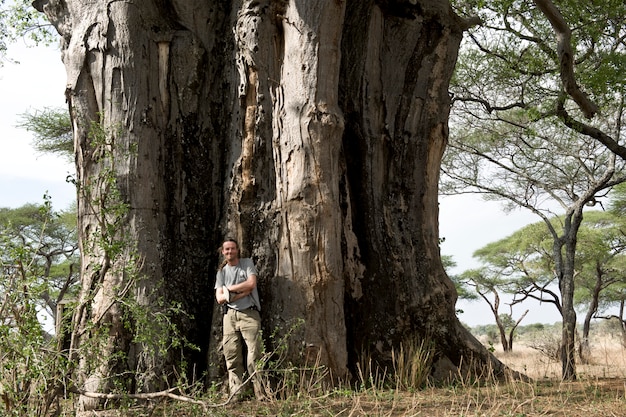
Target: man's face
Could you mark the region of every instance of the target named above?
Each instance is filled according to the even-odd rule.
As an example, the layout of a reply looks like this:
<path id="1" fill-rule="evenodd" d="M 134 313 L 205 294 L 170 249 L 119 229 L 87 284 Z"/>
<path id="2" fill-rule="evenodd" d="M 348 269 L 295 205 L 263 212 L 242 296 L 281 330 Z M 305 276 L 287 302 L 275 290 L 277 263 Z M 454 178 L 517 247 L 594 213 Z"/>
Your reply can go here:
<path id="1" fill-rule="evenodd" d="M 226 261 L 230 262 L 230 261 L 238 259 L 238 250 L 237 246 L 235 242 L 228 241 L 223 243 L 222 248 L 222 253 L 226 260 Z"/>

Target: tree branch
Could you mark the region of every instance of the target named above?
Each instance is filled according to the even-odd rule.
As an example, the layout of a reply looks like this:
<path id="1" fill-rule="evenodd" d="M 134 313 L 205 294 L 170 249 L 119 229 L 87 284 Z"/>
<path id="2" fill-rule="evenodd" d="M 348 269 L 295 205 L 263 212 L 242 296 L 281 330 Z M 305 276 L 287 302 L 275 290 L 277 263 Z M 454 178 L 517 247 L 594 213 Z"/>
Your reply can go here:
<path id="1" fill-rule="evenodd" d="M 560 73 L 562 82 L 565 90 L 570 96 L 576 102 L 586 118 L 591 119 L 598 111 L 598 106 L 588 98 L 587 94 L 583 92 L 577 84 L 574 73 L 574 53 L 571 46 L 571 31 L 565 20 L 556 6 L 549 0 L 534 0 L 534 2 L 542 13 L 546 16 L 555 31 L 557 42 L 557 51 L 560 63 Z"/>
<path id="2" fill-rule="evenodd" d="M 144 400 L 151 399 L 170 398 L 179 401 L 188 402 L 194 404 L 201 405 L 206 413 L 208 407 L 218 407 L 226 405 L 230 399 L 230 398 L 225 403 L 221 404 L 210 405 L 203 401 L 198 400 L 185 396 L 173 393 L 178 389 L 176 388 L 172 388 L 170 389 L 157 392 L 133 394 L 118 394 L 110 393 L 92 392 L 75 389 L 71 391 L 86 397 L 100 399 L 135 399 Z"/>
<path id="3" fill-rule="evenodd" d="M 601 130 L 572 118 L 564 107 L 564 99 L 559 99 L 557 106 L 557 115 L 567 127 L 579 133 L 592 138 L 600 142 L 608 149 L 615 154 L 626 160 L 626 147 L 620 145 L 610 136 L 605 133 Z"/>
<path id="4" fill-rule="evenodd" d="M 471 102 L 481 104 L 489 114 L 493 113 L 495 111 L 503 111 L 510 110 L 516 108 L 526 109 L 527 105 L 522 102 L 517 102 L 511 103 L 507 105 L 501 106 L 493 106 L 490 102 L 486 100 L 481 98 L 467 97 L 457 97 L 455 96 L 452 101 L 467 102 Z"/>

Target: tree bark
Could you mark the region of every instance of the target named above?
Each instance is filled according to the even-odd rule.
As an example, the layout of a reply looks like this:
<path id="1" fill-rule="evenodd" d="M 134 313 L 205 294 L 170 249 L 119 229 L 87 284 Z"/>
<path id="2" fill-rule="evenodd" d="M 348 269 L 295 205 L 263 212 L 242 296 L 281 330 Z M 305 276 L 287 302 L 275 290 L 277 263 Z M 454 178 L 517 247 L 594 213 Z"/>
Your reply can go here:
<path id="1" fill-rule="evenodd" d="M 558 280 L 562 303 L 562 312 L 563 322 L 562 326 L 561 349 L 562 376 L 563 380 L 573 380 L 577 379 L 575 358 L 576 352 L 576 312 L 574 306 L 574 293 L 575 289 L 574 274 L 576 243 L 576 238 L 582 219 L 582 205 L 579 204 L 566 215 L 562 236 L 554 240 L 553 250 L 553 254 L 555 261 L 555 270 L 558 275 Z"/>
<path id="2" fill-rule="evenodd" d="M 574 72 L 575 56 L 571 43 L 571 30 L 566 21 L 558 9 L 551 0 L 534 0 L 534 2 L 551 24 L 555 33 L 557 41 L 557 49 L 560 65 L 560 69 L 561 80 L 564 88 L 567 92 L 577 104 L 587 119 L 591 119 L 599 110 L 598 105 L 591 100 L 586 93 L 583 92 L 577 84 Z"/>
<path id="3" fill-rule="evenodd" d="M 124 323 L 125 304 L 120 298 L 120 289 L 128 288 L 135 301 L 156 317 L 179 305 L 189 314 L 172 316 L 184 337 L 202 348 L 200 353 L 184 350 L 196 370 L 220 368 L 215 348 L 221 331 L 212 288 L 218 263 L 217 247 L 226 234 L 238 238 L 247 256 L 253 256 L 259 269 L 264 334 L 269 349 L 275 336 L 293 334 L 286 340 L 292 361 L 318 361 L 338 377 L 347 377 L 365 353 L 382 366 L 390 366 L 392 350 L 411 340 L 429 338 L 439 358 L 460 366 L 462 361 L 490 365 L 499 374 L 505 369 L 461 324 L 455 315 L 456 293 L 441 264 L 438 243 L 438 184 L 440 160 L 448 138 L 449 84 L 464 26 L 445 1 L 310 1 L 290 0 L 93 2 L 87 5 L 75 0 L 41 0 L 36 6 L 45 11 L 63 38 L 63 57 L 68 73 L 67 96 L 73 119 L 79 186 L 79 219 L 83 261 L 81 298 L 75 314 L 75 348 L 89 344 L 99 327 L 107 332 L 96 361 L 80 352 L 82 382 L 88 390 L 108 390 L 108 377 L 127 369 L 137 376 L 127 388 L 137 391 L 155 390 L 176 354 L 162 359 L 155 347 L 158 336 L 173 329 L 152 322 L 154 338 L 136 339 L 139 322 Z M 102 235 L 114 242 L 127 242 L 121 254 L 102 249 Z M 94 146 L 93 122 L 97 122 L 107 141 Z M 126 209 L 114 212 L 117 201 Z M 136 268 L 127 268 L 135 256 Z"/>
<path id="4" fill-rule="evenodd" d="M 591 320 L 598 311 L 600 294 L 604 286 L 603 280 L 604 272 L 602 266 L 599 261 L 597 261 L 595 271 L 596 272 L 595 277 L 596 277 L 595 284 L 592 291 L 590 304 L 583 322 L 583 327 L 582 338 L 579 344 L 579 356 L 582 364 L 589 364 L 591 357 L 591 349 L 589 337 Z"/>

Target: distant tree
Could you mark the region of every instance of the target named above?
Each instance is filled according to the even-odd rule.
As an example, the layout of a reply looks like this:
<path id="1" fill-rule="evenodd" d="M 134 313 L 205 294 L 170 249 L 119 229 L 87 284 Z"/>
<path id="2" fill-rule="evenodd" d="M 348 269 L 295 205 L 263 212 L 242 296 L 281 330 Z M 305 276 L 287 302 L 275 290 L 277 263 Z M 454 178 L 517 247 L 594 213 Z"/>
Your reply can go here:
<path id="1" fill-rule="evenodd" d="M 67 109 L 57 108 L 45 108 L 22 114 L 18 126 L 33 134 L 33 148 L 40 153 L 53 154 L 66 158 L 72 163 L 74 159 L 74 147 L 70 115 Z"/>
<path id="2" fill-rule="evenodd" d="M 577 242 L 578 247 L 574 271 L 576 290 L 573 302 L 578 310 L 585 309 L 582 336 L 579 347 L 580 360 L 586 360 L 589 356 L 588 344 L 591 319 L 598 316 L 599 312 L 615 305 L 614 292 L 624 285 L 624 237 L 620 232 L 624 228 L 622 219 L 606 212 L 588 211 L 578 233 Z M 551 235 L 543 222 L 538 222 L 524 227 L 505 238 L 487 245 L 477 250 L 473 255 L 490 268 L 495 268 L 508 278 L 507 289 L 513 296 L 512 305 L 522 304 L 530 298 L 545 304 L 553 304 L 561 315 L 563 310 L 560 297 L 553 289 L 557 286 L 554 259 L 551 249 L 553 244 Z M 552 225 L 557 230 L 563 222 L 561 218 L 553 218 Z"/>
<path id="3" fill-rule="evenodd" d="M 513 295 L 512 305 L 521 304 L 530 298 L 545 304 L 552 304 L 562 317 L 562 308 L 559 294 L 554 291 L 556 276 L 554 272 L 554 260 L 552 254 L 552 245 L 550 233 L 543 223 L 539 222 L 525 226 L 506 237 L 476 250 L 473 255 L 484 264 L 493 268 L 498 268 L 508 280 L 508 292 Z"/>
<path id="4" fill-rule="evenodd" d="M 622 218 L 609 212 L 592 211 L 587 213 L 578 237 L 577 264 L 575 303 L 580 308 L 584 306 L 586 310 L 583 322 L 583 329 L 579 347 L 579 357 L 584 363 L 588 362 L 591 354 L 589 339 L 591 320 L 596 317 L 602 317 L 604 311 L 615 304 L 614 295 L 622 293 L 626 283 L 626 236 L 623 232 L 626 225 Z"/>
<path id="5" fill-rule="evenodd" d="M 622 281 L 620 281 L 607 288 L 603 292 L 603 298 L 605 305 L 613 308 L 617 308 L 617 313 L 609 313 L 607 308 L 602 309 L 602 312 L 597 313 L 595 317 L 610 321 L 617 321 L 620 325 L 620 329 L 623 347 L 626 347 L 626 284 Z"/>
<path id="6" fill-rule="evenodd" d="M 509 209 L 523 207 L 542 217 L 552 237 L 552 254 L 562 302 L 563 327 L 562 338 L 562 375 L 564 379 L 575 379 L 575 340 L 576 312 L 574 308 L 574 265 L 577 232 L 582 220 L 584 207 L 596 205 L 610 188 L 625 180 L 622 169 L 626 150 L 621 144 L 626 84 L 623 74 L 626 67 L 625 29 L 626 7 L 622 1 L 610 0 L 582 4 L 574 1 L 559 2 L 559 10 L 550 0 L 535 0 L 534 5 L 527 2 L 510 2 L 492 1 L 481 2 L 480 14 L 485 23 L 470 31 L 460 55 L 452 87 L 453 101 L 450 142 L 444 161 L 443 189 L 450 193 L 476 192 L 507 203 Z M 556 213 L 552 210 L 564 211 L 563 223 L 559 233 L 549 221 Z"/>
<path id="7" fill-rule="evenodd" d="M 511 285 L 509 280 L 503 276 L 503 270 L 493 267 L 486 267 L 464 271 L 459 277 L 460 282 L 462 282 L 464 287 L 471 287 L 488 305 L 493 314 L 498 330 L 503 351 L 507 352 L 513 350 L 514 331 L 529 311 L 527 310 L 523 313 L 517 321 L 513 320 L 512 315 L 512 311 L 508 314 L 500 312 L 501 300 L 501 292 L 508 293 L 507 288 Z M 507 329 L 509 334 L 507 335 Z"/>
<path id="8" fill-rule="evenodd" d="M 76 293 L 79 269 L 78 265 L 79 259 L 75 210 L 53 212 L 50 205 L 47 201 L 44 205 L 28 204 L 18 208 L 0 208 L 0 236 L 2 243 L 0 253 L 0 264 L 4 271 L 16 271 L 21 276 L 29 276 L 35 282 L 37 290 L 33 298 L 38 300 L 41 310 L 54 320 L 56 319 L 57 305 L 62 299 Z M 5 297 L 11 286 L 7 280 L 13 274 L 3 275 L 0 296 Z"/>
<path id="9" fill-rule="evenodd" d="M 622 339 L 622 343 L 626 348 L 626 284 L 619 282 L 604 290 L 604 298 L 606 302 L 613 306 L 617 306 L 618 310 L 618 314 L 598 314 L 598 316 L 611 322 L 618 323 Z M 611 195 L 611 201 L 609 207 L 609 211 L 619 219 L 623 219 L 626 215 L 626 184 L 620 184 L 613 189 Z M 626 228 L 620 228 L 620 233 L 622 237 L 626 234 Z M 619 269 L 626 270 L 626 265 Z"/>

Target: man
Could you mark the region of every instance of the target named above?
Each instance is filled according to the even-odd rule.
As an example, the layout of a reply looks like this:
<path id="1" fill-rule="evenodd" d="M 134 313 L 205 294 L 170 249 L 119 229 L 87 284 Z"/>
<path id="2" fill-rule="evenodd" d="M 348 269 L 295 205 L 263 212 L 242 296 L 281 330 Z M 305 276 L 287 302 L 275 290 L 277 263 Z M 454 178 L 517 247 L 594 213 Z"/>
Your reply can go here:
<path id="1" fill-rule="evenodd" d="M 252 377 L 255 395 L 259 400 L 264 399 L 264 392 L 261 380 L 255 373 L 256 363 L 261 356 L 260 319 L 260 305 L 257 287 L 257 270 L 251 258 L 240 258 L 238 242 L 229 238 L 224 241 L 221 247 L 221 252 L 225 259 L 223 267 L 217 272 L 215 288 L 217 302 L 224 306 L 223 327 L 223 348 L 229 379 L 229 387 L 231 395 L 240 394 L 241 387 L 245 371 L 244 366 L 244 342 L 247 351 L 246 364 L 248 375 Z"/>

